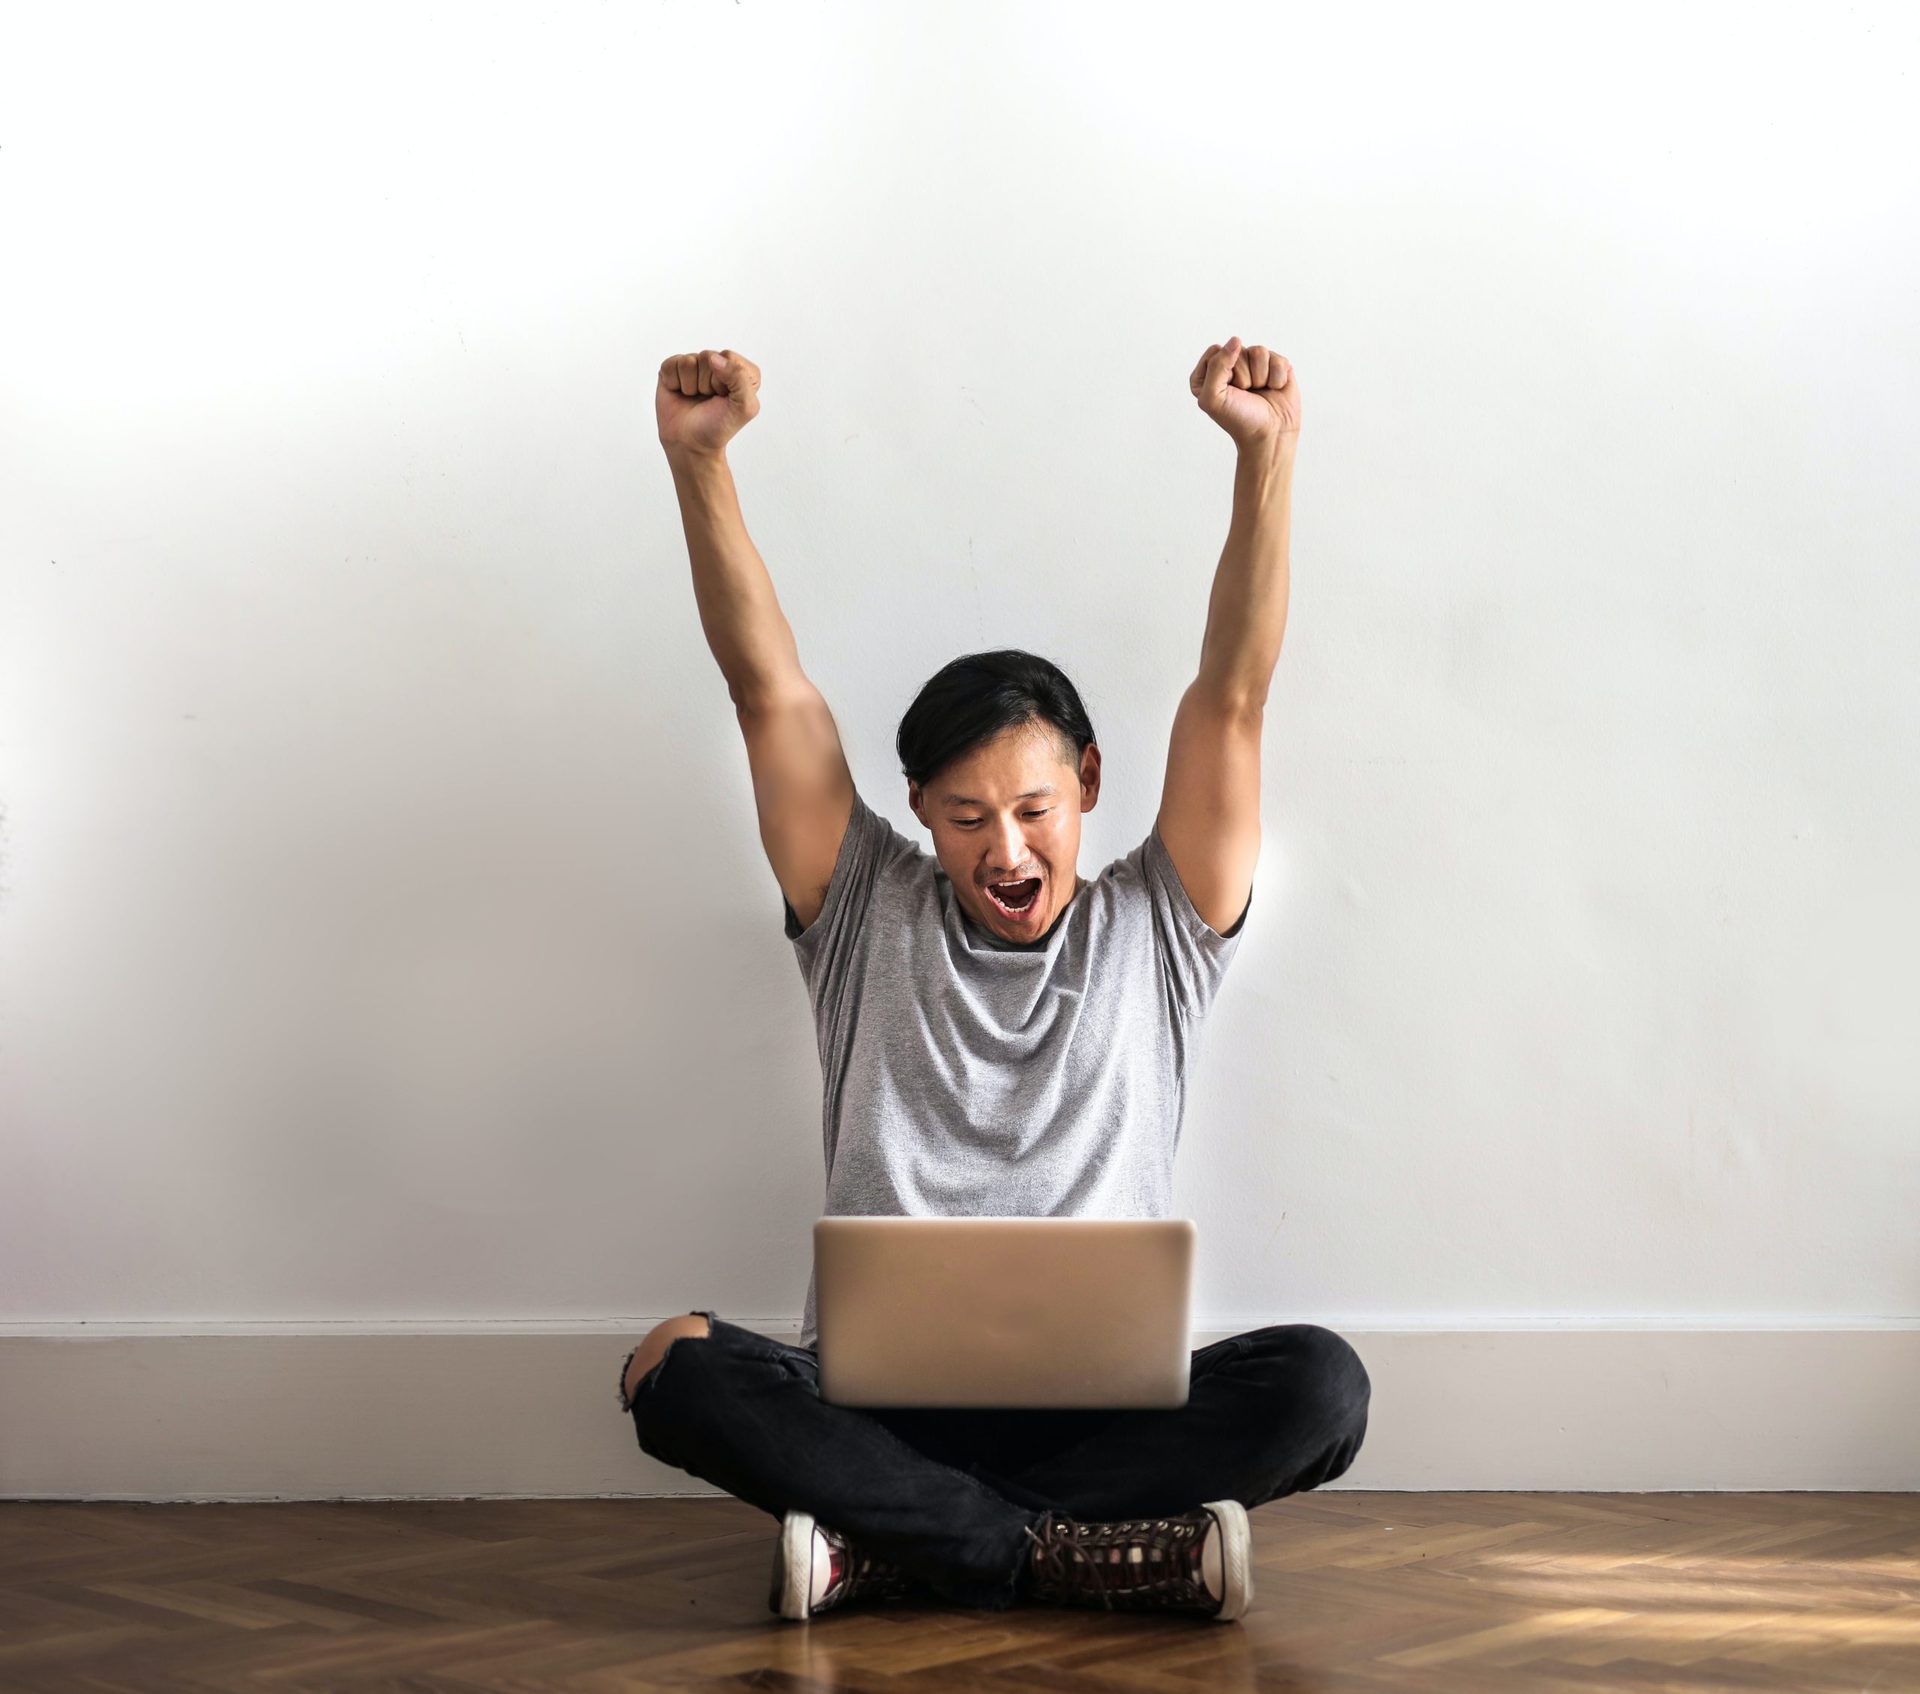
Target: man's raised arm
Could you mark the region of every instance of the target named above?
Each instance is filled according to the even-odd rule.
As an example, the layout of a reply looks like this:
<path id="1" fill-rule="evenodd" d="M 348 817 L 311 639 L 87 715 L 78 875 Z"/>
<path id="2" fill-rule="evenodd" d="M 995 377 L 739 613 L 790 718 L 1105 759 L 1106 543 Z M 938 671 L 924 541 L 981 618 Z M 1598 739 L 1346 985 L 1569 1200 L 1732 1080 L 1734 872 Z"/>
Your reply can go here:
<path id="1" fill-rule="evenodd" d="M 1262 347 L 1243 348 L 1237 337 L 1208 349 L 1189 378 L 1199 406 L 1234 438 L 1238 453 L 1230 531 L 1214 578 L 1198 675 L 1182 697 L 1173 727 L 1157 828 L 1191 902 L 1209 927 L 1223 932 L 1235 926 L 1248 904 L 1260 842 L 1260 745 L 1265 703 L 1284 635 L 1289 589 L 1288 559 L 1292 476 L 1300 419 L 1299 390 L 1288 361 Z"/>
<path id="2" fill-rule="evenodd" d="M 762 842 L 779 885 L 803 929 L 819 914 L 851 811 L 854 785 L 831 711 L 801 667 L 792 631 L 779 605 L 770 576 L 747 532 L 725 450 L 732 436 L 758 413 L 759 368 L 728 349 L 669 357 L 662 365 L 655 401 L 659 433 L 679 498 L 701 625 L 728 687 L 747 746 Z"/>

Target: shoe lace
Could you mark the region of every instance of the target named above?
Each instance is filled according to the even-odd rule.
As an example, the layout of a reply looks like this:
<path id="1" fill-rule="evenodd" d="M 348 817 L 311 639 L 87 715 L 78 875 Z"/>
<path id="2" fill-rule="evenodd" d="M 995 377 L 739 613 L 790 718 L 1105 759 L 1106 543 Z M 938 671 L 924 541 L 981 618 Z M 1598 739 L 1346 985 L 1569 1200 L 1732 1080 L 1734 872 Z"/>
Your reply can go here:
<path id="1" fill-rule="evenodd" d="M 1212 1520 L 1204 1511 L 1166 1518 L 1086 1522 L 1051 1516 L 1038 1534 L 1030 1525 L 1024 1531 L 1035 1552 L 1031 1555 L 1040 1592 L 1093 1594 L 1103 1609 L 1114 1610 L 1116 1597 L 1133 1605 L 1185 1606 L 1196 1597 L 1211 1599 L 1200 1573 L 1200 1549 Z M 1129 1558 L 1133 1544 L 1141 1544 L 1142 1559 Z"/>

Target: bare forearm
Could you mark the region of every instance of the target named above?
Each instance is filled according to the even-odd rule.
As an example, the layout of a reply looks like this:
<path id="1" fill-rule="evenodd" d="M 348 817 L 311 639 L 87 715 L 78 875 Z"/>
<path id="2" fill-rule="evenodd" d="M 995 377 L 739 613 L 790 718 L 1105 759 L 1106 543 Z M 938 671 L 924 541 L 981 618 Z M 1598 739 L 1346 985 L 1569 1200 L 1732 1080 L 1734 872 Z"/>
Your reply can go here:
<path id="1" fill-rule="evenodd" d="M 667 455 L 681 509 L 699 614 L 704 632 L 736 706 L 777 689 L 802 674 L 794 637 L 778 601 L 771 578 L 747 531 L 725 453 L 697 454 L 669 450 Z"/>
<path id="2" fill-rule="evenodd" d="M 1236 466 L 1232 521 L 1211 591 L 1198 683 L 1210 692 L 1232 703 L 1263 706 L 1282 645 L 1288 605 L 1290 507 L 1296 436 L 1283 434 L 1277 441 L 1240 450 Z"/>

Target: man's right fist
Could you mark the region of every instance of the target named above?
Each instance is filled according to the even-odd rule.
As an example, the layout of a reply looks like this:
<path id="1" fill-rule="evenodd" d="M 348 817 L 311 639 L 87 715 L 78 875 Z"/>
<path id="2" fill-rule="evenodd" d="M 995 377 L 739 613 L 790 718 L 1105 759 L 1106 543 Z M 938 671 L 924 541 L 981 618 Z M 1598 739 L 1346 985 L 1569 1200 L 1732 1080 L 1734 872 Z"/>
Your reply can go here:
<path id="1" fill-rule="evenodd" d="M 656 397 L 656 414 L 660 441 L 665 449 L 717 454 L 758 412 L 759 367 L 731 350 L 706 350 L 699 353 L 671 356 L 662 362 Z"/>

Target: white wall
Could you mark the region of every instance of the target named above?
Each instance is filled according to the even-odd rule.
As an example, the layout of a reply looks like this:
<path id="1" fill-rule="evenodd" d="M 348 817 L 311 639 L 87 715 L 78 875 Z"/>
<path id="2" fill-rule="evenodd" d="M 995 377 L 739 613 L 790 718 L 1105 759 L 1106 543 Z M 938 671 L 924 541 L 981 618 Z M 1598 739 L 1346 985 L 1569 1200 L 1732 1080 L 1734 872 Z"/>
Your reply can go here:
<path id="1" fill-rule="evenodd" d="M 731 345 L 763 365 L 763 411 L 731 453 L 749 522 L 865 792 L 909 828 L 891 735 L 917 685 L 959 651 L 1024 644 L 1080 683 L 1107 759 L 1080 866 L 1089 875 L 1146 833 L 1229 515 L 1233 451 L 1185 386 L 1206 344 L 1236 333 L 1290 356 L 1304 387 L 1289 628 L 1268 712 L 1262 856 L 1252 918 L 1197 1075 L 1175 1195 L 1201 1228 L 1200 1321 L 1450 1328 L 1523 1320 L 1836 1326 L 1920 1315 L 1920 1084 L 1913 1066 L 1920 693 L 1915 22 L 1910 9 L 1035 8 L 878 6 L 14 8 L 0 59 L 0 1104 L 5 1143 L 0 1315 L 12 1326 L 553 1320 L 621 1335 L 695 1305 L 783 1334 L 797 1320 L 822 1188 L 818 1062 L 724 687 L 703 642 L 650 391 L 668 353 Z"/>

